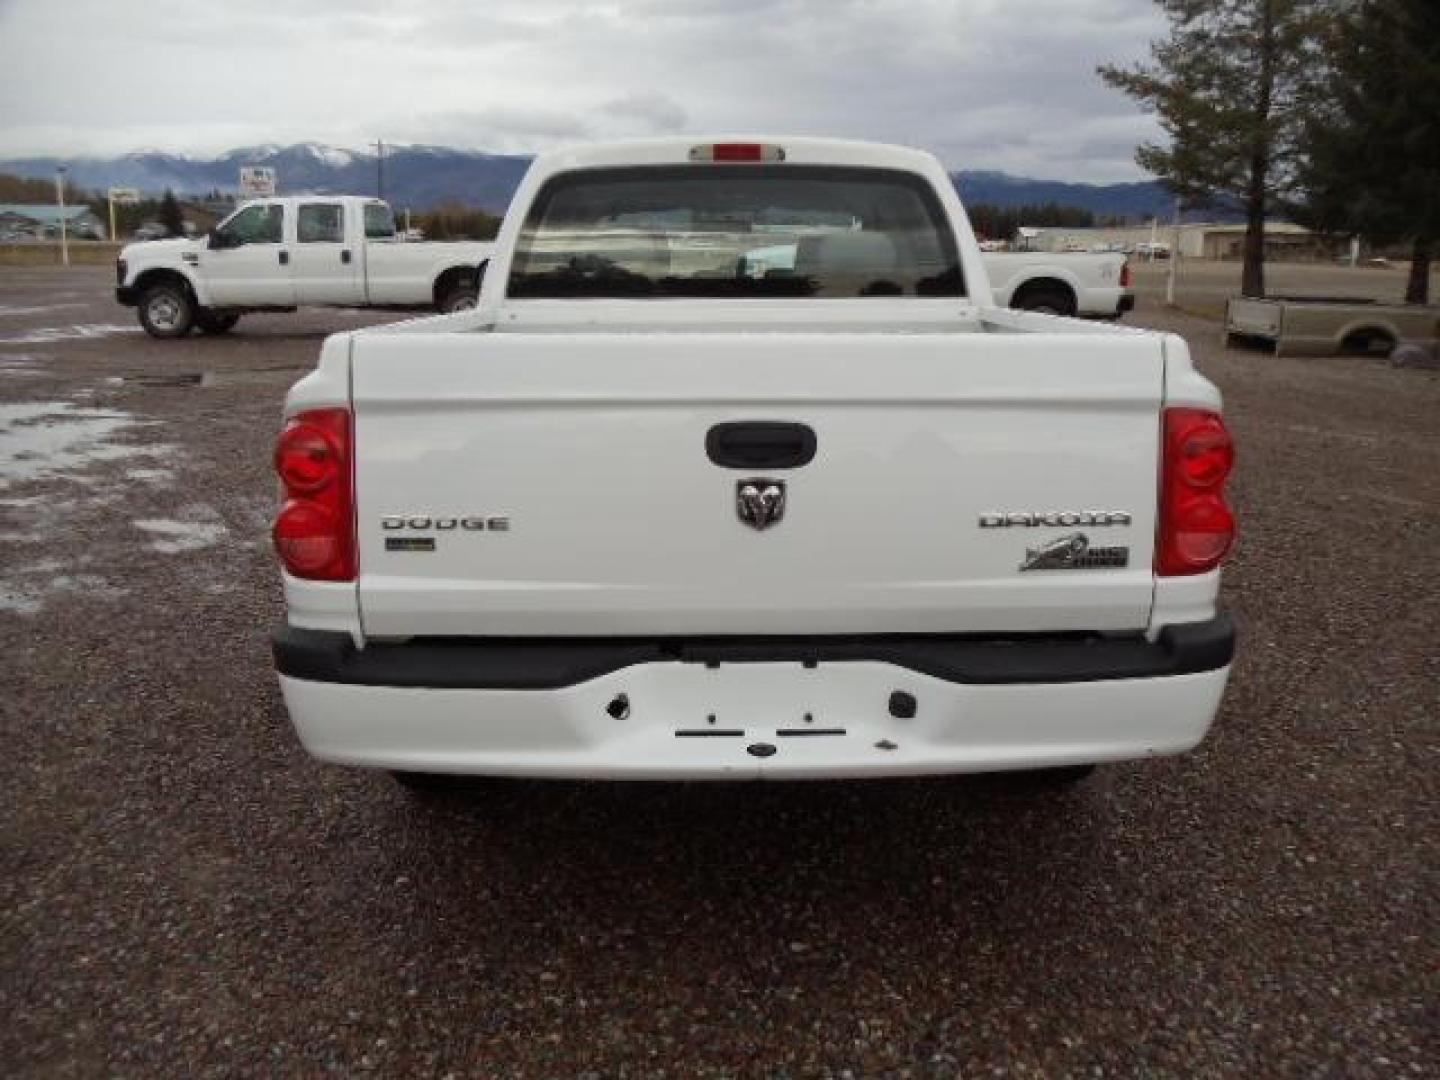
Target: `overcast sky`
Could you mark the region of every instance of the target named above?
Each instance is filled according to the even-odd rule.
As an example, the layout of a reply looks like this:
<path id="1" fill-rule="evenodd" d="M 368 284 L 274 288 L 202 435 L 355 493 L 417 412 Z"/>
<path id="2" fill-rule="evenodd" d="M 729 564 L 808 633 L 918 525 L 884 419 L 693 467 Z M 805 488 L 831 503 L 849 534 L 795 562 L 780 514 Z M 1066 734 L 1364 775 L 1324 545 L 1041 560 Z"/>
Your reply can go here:
<path id="1" fill-rule="evenodd" d="M 1094 77 L 1097 62 L 1136 59 L 1164 29 L 1151 0 L 614 0 L 598 3 L 504 0 L 0 0 L 0 158 L 32 154 L 109 155 L 149 147 L 201 156 L 256 143 L 314 141 L 356 149 L 375 139 L 522 153 L 576 140 L 652 134 L 736 132 L 837 135 L 904 143 L 931 149 L 952 169 L 999 169 L 1038 178 L 1103 182 L 1144 178 L 1132 159 L 1134 144 L 1155 134 L 1154 121 Z"/>

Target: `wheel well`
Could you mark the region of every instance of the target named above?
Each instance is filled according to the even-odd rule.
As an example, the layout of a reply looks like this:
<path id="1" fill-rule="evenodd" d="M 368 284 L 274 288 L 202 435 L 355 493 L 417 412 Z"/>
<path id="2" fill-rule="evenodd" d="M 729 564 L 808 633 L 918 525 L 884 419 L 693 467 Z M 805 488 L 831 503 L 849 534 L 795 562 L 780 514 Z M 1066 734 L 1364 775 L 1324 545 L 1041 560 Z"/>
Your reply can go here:
<path id="1" fill-rule="evenodd" d="M 1016 289 L 1011 299 L 1012 306 L 1019 302 L 1022 298 L 1044 293 L 1057 293 L 1068 298 L 1073 306 L 1078 299 L 1074 289 L 1065 281 L 1057 278 L 1049 277 L 1029 279 Z"/>
<path id="2" fill-rule="evenodd" d="M 1347 329 L 1340 342 L 1340 352 L 1346 355 L 1377 355 L 1388 356 L 1398 344 L 1398 339 L 1394 332 L 1385 326 L 1369 325 Z M 1377 345 L 1381 349 L 1377 353 Z"/>
<path id="3" fill-rule="evenodd" d="M 184 275 L 176 271 L 162 268 L 157 268 L 143 271 L 136 280 L 134 286 L 137 295 L 153 285 L 165 283 L 177 284 L 184 290 L 193 303 L 196 299 L 192 285 Z"/>
<path id="4" fill-rule="evenodd" d="M 450 267 L 441 273 L 435 281 L 432 292 L 433 301 L 437 306 L 446 294 L 457 285 L 470 284 L 478 285 L 483 277 L 484 263 L 478 267 L 464 266 Z"/>

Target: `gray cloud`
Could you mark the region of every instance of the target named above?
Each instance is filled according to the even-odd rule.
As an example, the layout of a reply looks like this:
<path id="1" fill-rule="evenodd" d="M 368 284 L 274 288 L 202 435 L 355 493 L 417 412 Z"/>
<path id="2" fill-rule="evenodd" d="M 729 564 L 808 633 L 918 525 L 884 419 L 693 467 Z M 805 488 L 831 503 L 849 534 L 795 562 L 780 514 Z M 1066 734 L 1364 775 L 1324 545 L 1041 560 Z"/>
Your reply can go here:
<path id="1" fill-rule="evenodd" d="M 531 151 L 578 139 L 690 132 L 812 133 L 878 139 L 927 147 L 955 168 L 989 168 L 1048 178 L 1107 181 L 1140 178 L 1131 156 L 1136 142 L 1155 136 L 1155 122 L 1094 78 L 1095 63 L 1136 58 L 1162 27 L 1150 0 L 614 0 L 600 4 L 555 0 L 306 0 L 148 0 L 143 16 L 110 0 L 74 0 L 66 6 L 65 41 L 57 47 L 54 5 L 40 0 L 0 0 L 0 155 L 118 153 L 144 146 L 199 154 L 248 143 L 314 140 L 354 147 L 375 139 L 440 143 L 505 152 Z"/>

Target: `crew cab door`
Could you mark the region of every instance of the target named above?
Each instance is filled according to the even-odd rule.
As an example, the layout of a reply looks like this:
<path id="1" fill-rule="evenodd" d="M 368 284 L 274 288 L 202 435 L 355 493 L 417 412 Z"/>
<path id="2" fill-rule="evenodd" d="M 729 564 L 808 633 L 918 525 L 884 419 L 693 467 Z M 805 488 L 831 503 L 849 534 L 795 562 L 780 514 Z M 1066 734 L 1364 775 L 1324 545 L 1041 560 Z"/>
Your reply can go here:
<path id="1" fill-rule="evenodd" d="M 368 303 L 376 305 L 404 305 L 428 303 L 431 297 L 433 278 L 428 272 L 424 250 L 403 241 L 398 231 L 393 210 L 387 203 L 379 200 L 365 202 L 361 211 L 360 235 L 364 256 L 364 290 Z"/>
<path id="2" fill-rule="evenodd" d="M 359 231 L 353 223 L 347 233 L 345 217 L 347 206 L 337 201 L 309 200 L 296 203 L 295 220 L 295 239 L 290 262 L 296 304 L 358 305 L 365 302 L 364 283 L 359 253 L 348 238 Z"/>
<path id="3" fill-rule="evenodd" d="M 279 202 L 259 202 L 243 207 L 217 228 L 206 251 L 200 256 L 199 267 L 208 291 L 210 305 L 216 307 L 291 307 L 296 301 L 291 275 L 289 246 L 286 242 L 286 206 Z"/>

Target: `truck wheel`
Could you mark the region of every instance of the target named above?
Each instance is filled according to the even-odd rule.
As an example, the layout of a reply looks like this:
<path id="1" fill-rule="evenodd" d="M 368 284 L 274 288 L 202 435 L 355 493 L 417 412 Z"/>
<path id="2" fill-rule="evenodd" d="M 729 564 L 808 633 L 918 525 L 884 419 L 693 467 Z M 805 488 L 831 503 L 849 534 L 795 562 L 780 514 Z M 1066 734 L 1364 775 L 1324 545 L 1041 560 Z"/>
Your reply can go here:
<path id="1" fill-rule="evenodd" d="M 1057 289 L 1036 289 L 1024 292 L 1013 302 L 1012 306 L 1019 309 L 1070 317 L 1076 314 L 1077 309 L 1074 297 Z"/>
<path id="2" fill-rule="evenodd" d="M 138 316 L 143 329 L 153 337 L 165 339 L 183 337 L 191 330 L 195 317 L 195 306 L 184 286 L 170 282 L 161 282 L 145 288 L 138 305 Z"/>
<path id="3" fill-rule="evenodd" d="M 478 290 L 475 285 L 462 283 L 453 286 L 446 291 L 437 305 L 437 309 L 440 313 L 447 314 L 470 310 L 476 307 Z"/>
<path id="4" fill-rule="evenodd" d="M 238 322 L 240 316 L 234 313 L 218 314 L 206 309 L 202 309 L 197 312 L 195 319 L 196 325 L 201 332 L 208 335 L 217 335 L 229 332 Z"/>

